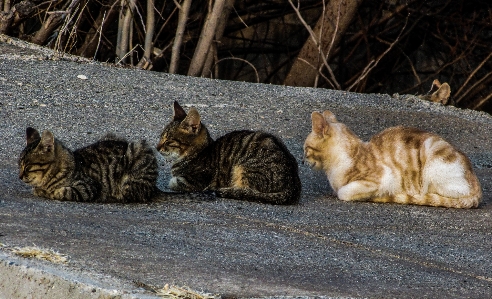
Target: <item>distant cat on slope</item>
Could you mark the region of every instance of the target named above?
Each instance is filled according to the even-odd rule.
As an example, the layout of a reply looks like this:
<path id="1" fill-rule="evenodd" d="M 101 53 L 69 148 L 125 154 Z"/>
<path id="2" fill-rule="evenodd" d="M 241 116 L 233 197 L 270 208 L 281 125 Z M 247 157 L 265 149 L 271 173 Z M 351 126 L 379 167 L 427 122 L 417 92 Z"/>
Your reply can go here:
<path id="1" fill-rule="evenodd" d="M 169 183 L 171 190 L 188 192 L 197 191 L 214 191 L 218 196 L 223 197 L 275 204 L 292 204 L 298 202 L 301 190 L 301 184 L 299 179 L 297 162 L 280 139 L 268 133 L 253 131 L 236 131 L 226 134 L 215 141 L 211 138 L 207 129 L 201 122 L 200 116 L 196 108 L 192 107 L 187 114 L 178 103 L 174 101 L 174 114 L 173 119 L 163 130 L 157 148 L 163 155 L 175 159 L 172 169 L 172 178 Z"/>
<path id="2" fill-rule="evenodd" d="M 140 202 L 148 202 L 156 189 L 156 182 L 158 174 L 157 161 L 152 148 L 144 142 L 129 143 L 124 139 L 109 135 L 95 143 L 86 147 L 73 151 L 67 148 L 48 131 L 44 131 L 41 136 L 36 129 L 30 127 L 26 128 L 26 138 L 27 144 L 19 159 L 19 178 L 33 187 L 34 195 L 57 200 L 91 202 L 115 202 L 119 203 Z"/>
<path id="3" fill-rule="evenodd" d="M 432 84 L 431 88 L 432 89 L 428 92 L 432 94 L 422 95 L 418 96 L 420 99 L 434 102 L 439 103 L 445 105 L 448 103 L 451 93 L 451 89 L 448 83 L 443 83 L 441 84 L 439 80 L 435 79 Z M 453 101 L 451 104 L 455 105 L 454 104 Z"/>
<path id="4" fill-rule="evenodd" d="M 391 127 L 372 137 L 369 142 L 363 142 L 343 124 L 338 122 L 329 110 L 322 113 L 312 112 L 312 131 L 308 136 L 304 144 L 305 160 L 315 169 L 325 171 L 333 189 L 341 200 L 350 201 L 392 202 L 397 203 L 462 208 L 478 207 L 482 194 L 481 187 L 468 158 L 463 154 L 437 135 L 413 128 Z"/>

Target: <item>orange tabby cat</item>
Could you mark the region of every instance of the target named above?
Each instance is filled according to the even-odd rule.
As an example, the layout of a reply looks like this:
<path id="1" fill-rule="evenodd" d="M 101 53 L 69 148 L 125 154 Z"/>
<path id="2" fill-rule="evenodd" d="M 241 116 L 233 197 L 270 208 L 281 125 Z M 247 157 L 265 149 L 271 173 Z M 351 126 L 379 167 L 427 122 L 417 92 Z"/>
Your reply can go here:
<path id="1" fill-rule="evenodd" d="M 363 142 L 348 128 L 343 124 L 338 122 L 330 111 L 312 112 L 312 131 L 308 136 L 304 145 L 305 161 L 315 169 L 325 171 L 331 186 L 341 200 L 352 201 L 391 202 L 397 203 L 462 208 L 478 207 L 482 194 L 481 187 L 468 158 L 438 135 L 412 128 L 398 127 L 391 127 L 374 136 L 369 142 Z"/>

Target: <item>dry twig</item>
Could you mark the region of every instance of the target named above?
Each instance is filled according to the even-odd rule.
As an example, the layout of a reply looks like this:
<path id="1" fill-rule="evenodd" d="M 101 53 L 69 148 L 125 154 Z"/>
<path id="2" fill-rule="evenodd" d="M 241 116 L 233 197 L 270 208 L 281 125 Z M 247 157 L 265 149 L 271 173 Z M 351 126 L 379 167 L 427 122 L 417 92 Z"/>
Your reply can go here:
<path id="1" fill-rule="evenodd" d="M 235 57 L 226 57 L 217 61 L 212 68 L 214 68 L 221 62 L 225 60 L 238 60 L 243 62 L 246 63 L 251 66 L 254 71 L 256 76 L 257 82 L 258 84 L 260 81 L 260 79 L 257 71 L 254 65 L 248 61 L 247 60 Z"/>
<path id="2" fill-rule="evenodd" d="M 395 40 L 382 54 L 378 56 L 378 58 L 374 60 L 374 59 L 370 61 L 364 69 L 361 74 L 352 85 L 351 85 L 345 90 L 350 91 L 354 87 L 369 74 L 374 67 L 376 67 L 379 62 L 394 46 L 400 39 L 401 36 L 406 27 L 408 20 L 408 16 L 407 18 L 404 25 L 399 34 Z"/>
<path id="3" fill-rule="evenodd" d="M 478 70 L 482 68 L 487 61 L 492 57 L 492 52 L 490 52 L 488 56 L 480 63 L 468 77 L 467 79 L 461 86 L 455 94 L 455 95 L 459 95 L 463 89 L 474 76 L 478 71 Z M 461 101 L 468 92 L 468 91 L 454 101 L 457 103 Z M 483 79 L 486 77 L 482 78 Z"/>

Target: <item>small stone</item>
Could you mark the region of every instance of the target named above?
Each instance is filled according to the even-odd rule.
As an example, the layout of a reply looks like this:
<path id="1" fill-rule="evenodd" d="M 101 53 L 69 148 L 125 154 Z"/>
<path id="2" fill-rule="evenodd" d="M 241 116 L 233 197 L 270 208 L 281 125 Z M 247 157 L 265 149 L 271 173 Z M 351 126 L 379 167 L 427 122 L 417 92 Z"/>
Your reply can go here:
<path id="1" fill-rule="evenodd" d="M 88 78 L 84 75 L 79 75 L 76 77 L 83 80 L 87 80 Z"/>

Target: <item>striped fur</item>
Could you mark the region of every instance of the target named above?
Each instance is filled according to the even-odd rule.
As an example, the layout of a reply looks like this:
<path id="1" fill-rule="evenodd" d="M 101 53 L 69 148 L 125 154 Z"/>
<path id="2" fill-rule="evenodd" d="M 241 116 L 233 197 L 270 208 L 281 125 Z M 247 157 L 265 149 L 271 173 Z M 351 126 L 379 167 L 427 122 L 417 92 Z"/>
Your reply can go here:
<path id="1" fill-rule="evenodd" d="M 363 142 L 343 124 L 338 122 L 330 110 L 322 113 L 312 112 L 312 131 L 308 136 L 304 145 L 305 161 L 315 169 L 325 171 L 333 189 L 341 200 L 354 201 L 388 202 L 456 208 L 473 208 L 479 205 L 482 194 L 481 187 L 468 158 L 438 135 L 413 128 L 397 127 L 389 128 L 376 135 L 368 142 Z"/>
<path id="2" fill-rule="evenodd" d="M 301 190 L 301 184 L 299 179 L 297 162 L 280 139 L 270 134 L 256 131 L 236 131 L 226 134 L 213 142 L 206 127 L 201 123 L 199 113 L 195 108 L 191 108 L 188 114 L 175 101 L 174 108 L 174 120 L 166 126 L 161 135 L 157 148 L 165 157 L 175 157 L 175 162 L 172 167 L 172 178 L 170 182 L 170 188 L 176 191 L 192 192 L 197 191 L 214 191 L 218 196 L 230 198 L 276 204 L 292 204 L 298 202 Z"/>
<path id="3" fill-rule="evenodd" d="M 112 202 L 117 203 L 148 202 L 156 189 L 157 171 L 157 162 L 152 149 L 145 141 L 130 143 L 123 139 L 110 135 L 89 146 L 73 151 L 67 148 L 48 131 L 44 131 L 41 137 L 34 128 L 27 128 L 26 133 L 27 144 L 19 159 L 19 178 L 33 187 L 33 193 L 38 196 L 56 200 L 90 202 Z"/>

